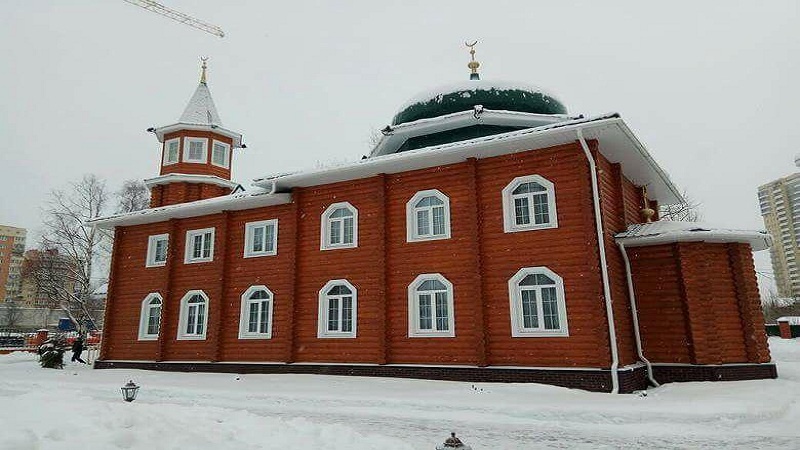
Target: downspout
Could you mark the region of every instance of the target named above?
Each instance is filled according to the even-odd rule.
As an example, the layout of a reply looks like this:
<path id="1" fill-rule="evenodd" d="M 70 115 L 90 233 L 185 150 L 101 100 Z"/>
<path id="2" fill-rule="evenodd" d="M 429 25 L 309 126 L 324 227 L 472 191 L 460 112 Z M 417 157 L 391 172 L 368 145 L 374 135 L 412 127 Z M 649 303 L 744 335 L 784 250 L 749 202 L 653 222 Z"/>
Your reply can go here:
<path id="1" fill-rule="evenodd" d="M 587 159 L 589 164 L 596 229 L 599 251 L 601 273 L 608 326 L 612 361 L 611 366 L 612 389 L 611 393 L 619 393 L 619 384 L 618 369 L 619 363 L 618 346 L 615 326 L 611 293 L 609 280 L 602 222 L 596 166 L 595 160 L 592 156 L 587 143 L 583 136 L 582 129 L 576 129 L 578 139 Z"/>
<path id="2" fill-rule="evenodd" d="M 632 316 L 637 353 L 639 358 L 646 364 L 648 380 L 656 387 L 661 386 L 655 379 L 651 362 L 644 356 L 638 318 L 638 311 L 636 303 L 630 264 L 628 256 L 623 242 L 619 241 L 617 243 L 622 254 L 626 272 L 626 278 Z"/>

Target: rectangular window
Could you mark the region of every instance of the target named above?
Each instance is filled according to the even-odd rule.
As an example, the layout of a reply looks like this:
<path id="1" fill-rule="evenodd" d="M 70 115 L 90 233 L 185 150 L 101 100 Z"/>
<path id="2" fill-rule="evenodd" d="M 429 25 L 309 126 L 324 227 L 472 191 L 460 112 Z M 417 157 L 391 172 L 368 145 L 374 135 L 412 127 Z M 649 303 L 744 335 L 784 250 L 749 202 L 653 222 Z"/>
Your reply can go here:
<path id="1" fill-rule="evenodd" d="M 330 243 L 333 245 L 337 244 L 341 244 L 341 231 L 342 221 L 336 220 L 331 222 L 330 233 Z"/>
<path id="2" fill-rule="evenodd" d="M 548 288 L 543 288 L 541 292 L 542 298 L 542 313 L 544 325 L 544 328 L 548 330 L 557 330 L 560 328 L 558 311 L 558 304 L 556 294 L 556 288 L 552 287 Z"/>
<path id="3" fill-rule="evenodd" d="M 536 292 L 533 290 L 522 290 L 521 293 L 522 306 L 523 324 L 523 328 L 539 328 L 536 300 Z"/>
<path id="4" fill-rule="evenodd" d="M 429 294 L 419 295 L 419 326 L 420 330 L 431 330 L 433 327 L 432 323 L 431 298 Z"/>
<path id="5" fill-rule="evenodd" d="M 207 151 L 208 139 L 204 138 L 185 138 L 184 143 L 184 155 L 183 162 L 203 163 L 207 163 Z"/>
<path id="6" fill-rule="evenodd" d="M 166 265 L 168 246 L 168 242 L 169 234 L 161 234 L 159 235 L 150 236 L 148 240 L 148 246 L 146 262 L 146 267 L 157 267 Z"/>
<path id="7" fill-rule="evenodd" d="M 441 331 L 447 331 L 449 328 L 448 309 L 447 298 L 447 293 L 443 292 L 435 292 L 436 308 L 436 330 Z"/>
<path id="8" fill-rule="evenodd" d="M 427 210 L 417 211 L 417 234 L 420 236 L 426 236 L 430 234 L 430 229 L 429 218 Z"/>
<path id="9" fill-rule="evenodd" d="M 527 197 L 523 197 L 514 199 L 515 213 L 515 221 L 517 225 L 525 225 L 530 224 L 530 217 L 529 206 Z"/>
<path id="10" fill-rule="evenodd" d="M 220 167 L 227 168 L 229 167 L 229 156 L 230 146 L 226 143 L 214 140 L 212 148 L 212 164 Z"/>
<path id="11" fill-rule="evenodd" d="M 339 299 L 337 298 L 330 298 L 328 302 L 328 331 L 339 331 L 339 324 L 338 320 L 339 314 L 339 305 L 338 307 Z"/>
<path id="12" fill-rule="evenodd" d="M 152 335 L 159 335 L 160 316 L 161 308 L 159 307 L 149 307 L 149 312 L 147 328 L 147 334 Z"/>
<path id="13" fill-rule="evenodd" d="M 352 306 L 352 297 L 342 297 L 342 323 L 341 332 L 352 332 L 352 317 L 353 313 Z"/>
<path id="14" fill-rule="evenodd" d="M 277 233 L 278 219 L 246 223 L 245 228 L 245 245 L 244 258 L 273 255 L 277 254 Z"/>
<path id="15" fill-rule="evenodd" d="M 549 216 L 548 197 L 546 193 L 542 194 L 537 194 L 533 196 L 533 206 L 534 222 L 537 224 L 543 224 L 549 222 Z"/>
<path id="16" fill-rule="evenodd" d="M 214 228 L 206 228 L 208 229 L 194 230 L 187 231 L 186 240 L 186 244 L 185 263 L 189 263 L 208 262 L 213 260 L 214 234 Z"/>
<path id="17" fill-rule="evenodd" d="M 165 141 L 164 147 L 164 160 L 163 165 L 167 165 L 177 163 L 179 160 L 179 153 L 180 139 L 176 138 Z"/>
<path id="18" fill-rule="evenodd" d="M 445 207 L 436 207 L 432 209 L 433 215 L 433 234 L 438 236 L 439 235 L 444 235 L 446 231 L 445 226 Z"/>

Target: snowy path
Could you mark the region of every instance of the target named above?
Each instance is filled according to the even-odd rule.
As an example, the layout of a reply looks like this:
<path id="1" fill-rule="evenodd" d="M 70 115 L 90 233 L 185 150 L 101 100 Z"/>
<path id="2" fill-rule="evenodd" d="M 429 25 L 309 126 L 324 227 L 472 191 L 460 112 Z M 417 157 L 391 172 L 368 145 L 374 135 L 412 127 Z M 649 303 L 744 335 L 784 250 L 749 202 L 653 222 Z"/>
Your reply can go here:
<path id="1" fill-rule="evenodd" d="M 650 391 L 647 398 L 630 395 L 615 396 L 540 385 L 478 384 L 475 391 L 469 383 L 395 379 L 332 377 L 308 375 L 244 375 L 168 373 L 127 370 L 93 370 L 87 367 L 70 365 L 62 371 L 40 369 L 31 355 L 17 354 L 0 357 L 0 449 L 41 449 L 58 448 L 109 449 L 115 448 L 304 449 L 326 444 L 336 449 L 431 449 L 453 430 L 476 449 L 561 448 L 800 448 L 800 341 L 769 340 L 781 379 L 773 380 L 720 383 L 671 384 Z M 139 399 L 130 405 L 122 401 L 118 388 L 131 377 L 142 386 Z"/>

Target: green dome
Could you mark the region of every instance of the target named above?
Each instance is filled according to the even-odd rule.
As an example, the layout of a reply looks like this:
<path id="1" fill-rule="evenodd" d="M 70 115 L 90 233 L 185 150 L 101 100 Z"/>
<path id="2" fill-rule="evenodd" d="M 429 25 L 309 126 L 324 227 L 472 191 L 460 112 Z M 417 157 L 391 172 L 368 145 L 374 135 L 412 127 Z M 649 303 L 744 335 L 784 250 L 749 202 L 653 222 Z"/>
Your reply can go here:
<path id="1" fill-rule="evenodd" d="M 416 96 L 405 104 L 393 118 L 392 125 L 397 125 L 422 119 L 438 117 L 448 114 L 472 110 L 475 105 L 481 105 L 487 109 L 551 115 L 558 114 L 567 114 L 567 108 L 553 96 L 534 86 L 518 83 L 510 83 L 476 80 L 470 80 L 456 84 L 442 87 Z"/>

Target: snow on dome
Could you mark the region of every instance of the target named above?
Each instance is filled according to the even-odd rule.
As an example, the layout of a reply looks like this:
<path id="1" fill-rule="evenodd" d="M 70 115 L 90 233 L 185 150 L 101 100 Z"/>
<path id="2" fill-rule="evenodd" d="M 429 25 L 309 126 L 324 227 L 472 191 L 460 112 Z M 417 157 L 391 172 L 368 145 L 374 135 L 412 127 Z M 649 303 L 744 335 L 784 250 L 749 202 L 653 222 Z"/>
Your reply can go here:
<path id="1" fill-rule="evenodd" d="M 522 82 L 498 80 L 465 80 L 444 85 L 418 93 L 406 102 L 399 108 L 398 113 L 412 105 L 432 100 L 441 99 L 444 95 L 459 92 L 466 93 L 464 92 L 479 90 L 516 90 L 542 94 L 552 98 L 556 98 L 553 94 L 533 84 Z"/>
<path id="2" fill-rule="evenodd" d="M 179 120 L 180 123 L 206 125 L 222 126 L 222 124 L 207 84 L 201 82 L 191 98 Z"/>
<path id="3" fill-rule="evenodd" d="M 442 86 L 417 94 L 404 104 L 395 115 L 393 121 L 394 125 L 426 118 L 438 117 L 448 114 L 470 110 L 476 105 L 481 104 L 485 109 L 512 111 L 539 114 L 566 114 L 568 110 L 564 106 L 554 95 L 539 87 L 526 83 L 505 81 L 468 80 Z"/>

